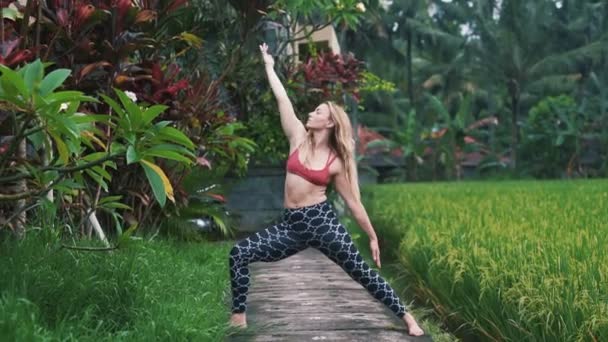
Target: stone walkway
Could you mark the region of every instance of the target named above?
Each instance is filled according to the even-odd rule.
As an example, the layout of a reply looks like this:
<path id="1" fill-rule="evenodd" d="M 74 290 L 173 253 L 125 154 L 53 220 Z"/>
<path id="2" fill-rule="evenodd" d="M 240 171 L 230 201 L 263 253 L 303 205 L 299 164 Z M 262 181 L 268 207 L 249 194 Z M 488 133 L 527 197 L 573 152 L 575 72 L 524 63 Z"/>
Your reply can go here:
<path id="1" fill-rule="evenodd" d="M 227 338 L 228 341 L 287 341 L 291 342 L 314 341 L 433 341 L 429 336 L 413 337 L 408 335 L 405 324 L 386 307 L 369 294 L 366 289 L 352 279 L 337 265 L 314 248 L 309 248 L 287 258 L 273 263 L 256 262 L 249 265 L 252 278 L 247 303 L 247 314 L 248 328 Z"/>

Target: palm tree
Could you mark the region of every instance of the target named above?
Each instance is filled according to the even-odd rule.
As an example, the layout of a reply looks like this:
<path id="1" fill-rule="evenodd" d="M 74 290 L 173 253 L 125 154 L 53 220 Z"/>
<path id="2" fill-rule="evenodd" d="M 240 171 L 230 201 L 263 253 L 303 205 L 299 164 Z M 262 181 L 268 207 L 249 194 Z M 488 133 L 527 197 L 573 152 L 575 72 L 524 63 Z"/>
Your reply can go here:
<path id="1" fill-rule="evenodd" d="M 592 40 L 573 39 L 562 45 L 561 38 L 555 35 L 556 28 L 564 28 L 582 18 L 578 17 L 564 24 L 563 11 L 551 0 L 526 1 L 522 0 L 507 0 L 497 1 L 475 0 L 472 9 L 472 31 L 470 47 L 474 50 L 475 60 L 474 66 L 477 70 L 477 78 L 485 80 L 490 88 L 497 89 L 499 93 L 505 90 L 508 97 L 508 106 L 511 112 L 511 167 L 516 168 L 516 151 L 519 141 L 519 121 L 522 110 L 529 108 L 541 96 L 563 93 L 574 90 L 586 70 L 597 64 L 608 50 L 606 35 Z M 574 3 L 564 1 L 568 6 Z M 591 0 L 586 5 L 592 5 Z"/>

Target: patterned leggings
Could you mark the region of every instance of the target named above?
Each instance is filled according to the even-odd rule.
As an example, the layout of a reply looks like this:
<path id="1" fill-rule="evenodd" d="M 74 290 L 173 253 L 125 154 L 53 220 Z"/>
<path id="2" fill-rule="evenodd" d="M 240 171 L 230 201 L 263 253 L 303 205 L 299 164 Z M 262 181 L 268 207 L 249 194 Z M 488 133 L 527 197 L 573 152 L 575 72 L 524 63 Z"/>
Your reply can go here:
<path id="1" fill-rule="evenodd" d="M 246 309 L 246 302 L 250 281 L 250 275 L 248 264 L 258 261 L 269 262 L 281 260 L 309 247 L 316 248 L 347 272 L 351 278 L 360 283 L 375 298 L 386 305 L 400 318 L 405 315 L 406 309 L 395 292 L 383 278 L 366 264 L 353 243 L 348 233 L 338 220 L 328 200 L 314 205 L 291 209 L 285 209 L 282 222 L 265 229 L 237 242 L 230 252 L 229 260 L 232 295 L 232 313 L 243 313 Z"/>

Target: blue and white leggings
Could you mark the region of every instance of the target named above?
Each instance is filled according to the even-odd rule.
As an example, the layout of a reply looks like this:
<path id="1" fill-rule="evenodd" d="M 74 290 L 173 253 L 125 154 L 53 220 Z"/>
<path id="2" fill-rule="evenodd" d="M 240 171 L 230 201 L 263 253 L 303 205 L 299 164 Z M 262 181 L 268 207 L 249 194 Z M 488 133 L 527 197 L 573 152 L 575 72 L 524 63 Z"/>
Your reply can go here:
<path id="1" fill-rule="evenodd" d="M 350 277 L 362 285 L 375 298 L 387 306 L 400 318 L 405 315 L 406 309 L 395 292 L 383 278 L 364 261 L 345 228 L 339 221 L 327 200 L 314 205 L 298 208 L 284 210 L 282 222 L 255 233 L 237 242 L 230 252 L 229 259 L 232 295 L 232 313 L 242 313 L 246 311 L 246 302 L 250 281 L 249 264 L 256 261 L 269 262 L 281 260 L 297 253 L 309 247 L 316 248 L 347 272 Z"/>

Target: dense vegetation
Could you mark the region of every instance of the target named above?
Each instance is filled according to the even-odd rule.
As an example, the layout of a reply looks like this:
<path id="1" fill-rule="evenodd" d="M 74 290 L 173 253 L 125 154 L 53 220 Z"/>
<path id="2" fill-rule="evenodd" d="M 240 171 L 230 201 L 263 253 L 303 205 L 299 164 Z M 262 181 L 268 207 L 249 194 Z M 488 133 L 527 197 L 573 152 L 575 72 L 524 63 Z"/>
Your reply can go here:
<path id="1" fill-rule="evenodd" d="M 163 336 L 169 339 L 217 339 L 225 334 L 221 299 L 225 246 L 203 241 L 230 236 L 235 228 L 225 208 L 225 180 L 245 175 L 251 167 L 283 164 L 288 151 L 259 54 L 258 43 L 269 42 L 278 71 L 299 115 L 305 114 L 324 99 L 344 103 L 352 119 L 386 136 L 357 149 L 361 168 L 371 166 L 371 151 L 392 151 L 382 172 L 384 181 L 422 181 L 500 178 L 553 179 L 599 178 L 608 176 L 608 2 L 601 0 L 366 0 L 262 0 L 60 1 L 0 1 L 0 217 L 1 261 L 0 324 L 1 335 L 21 339 L 112 339 Z M 564 183 L 506 183 L 380 187 L 372 192 L 372 221 L 380 223 L 385 247 L 407 266 L 422 299 L 428 299 L 442 317 L 461 333 L 501 340 L 606 338 L 606 308 L 597 303 L 606 290 L 600 280 L 605 254 L 601 253 L 606 219 L 605 181 Z M 329 25 L 334 28 L 343 54 L 326 51 L 312 41 L 312 33 Z M 308 57 L 299 64 L 290 52 L 298 29 L 306 37 Z M 217 279 L 194 294 L 191 284 L 202 278 Z M 203 242 L 197 247 L 167 242 L 166 237 Z M 200 325 L 200 302 L 212 311 Z M 192 219 L 205 221 L 207 232 L 200 235 Z"/>
<path id="2" fill-rule="evenodd" d="M 608 290 L 605 279 L 608 256 L 604 248 L 608 226 L 608 185 L 605 180 L 581 181 L 567 182 L 543 181 L 515 181 L 496 183 L 465 182 L 457 184 L 412 184 L 396 186 L 377 186 L 369 190 L 368 206 L 371 218 L 390 253 L 399 260 L 408 283 L 421 301 L 429 303 L 462 336 L 476 336 L 484 340 L 523 341 L 600 341 L 608 336 L 605 296 Z"/>

